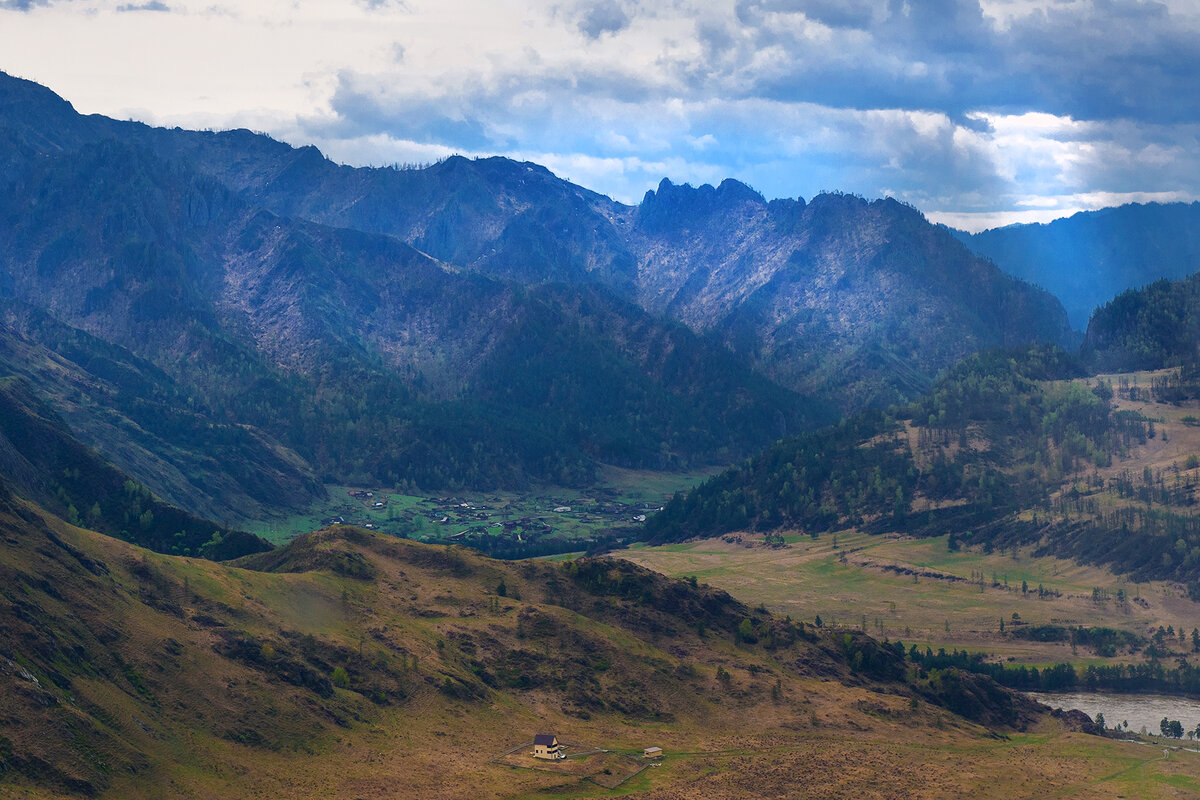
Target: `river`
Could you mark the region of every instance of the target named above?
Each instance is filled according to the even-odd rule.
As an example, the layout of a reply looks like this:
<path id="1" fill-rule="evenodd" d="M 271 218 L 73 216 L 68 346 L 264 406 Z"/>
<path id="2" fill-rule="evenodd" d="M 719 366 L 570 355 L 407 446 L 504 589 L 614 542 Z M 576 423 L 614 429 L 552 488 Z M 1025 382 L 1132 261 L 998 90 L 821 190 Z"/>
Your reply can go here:
<path id="1" fill-rule="evenodd" d="M 1160 734 L 1160 721 L 1164 718 L 1181 721 L 1185 731 L 1195 730 L 1200 723 L 1200 700 L 1152 694 L 1117 694 L 1077 692 L 1073 693 L 1029 693 L 1032 698 L 1053 708 L 1078 709 L 1094 719 L 1097 713 L 1103 713 L 1106 725 L 1111 728 L 1128 721 L 1128 731 L 1139 732 L 1144 728 L 1147 733 Z"/>

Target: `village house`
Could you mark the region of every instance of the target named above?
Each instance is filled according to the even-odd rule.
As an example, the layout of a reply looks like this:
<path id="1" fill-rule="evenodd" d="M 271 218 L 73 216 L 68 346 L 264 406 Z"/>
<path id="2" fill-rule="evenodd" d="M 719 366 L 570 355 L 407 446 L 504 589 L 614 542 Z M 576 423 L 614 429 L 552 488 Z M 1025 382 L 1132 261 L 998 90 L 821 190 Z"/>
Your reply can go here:
<path id="1" fill-rule="evenodd" d="M 546 759 L 557 759 L 566 758 L 555 735 L 549 734 L 536 734 L 534 740 L 534 745 L 533 756 L 537 758 Z"/>
<path id="2" fill-rule="evenodd" d="M 661 747 L 653 746 L 651 747 L 644 748 L 643 753 L 644 758 L 653 759 L 663 757 L 663 751 Z"/>

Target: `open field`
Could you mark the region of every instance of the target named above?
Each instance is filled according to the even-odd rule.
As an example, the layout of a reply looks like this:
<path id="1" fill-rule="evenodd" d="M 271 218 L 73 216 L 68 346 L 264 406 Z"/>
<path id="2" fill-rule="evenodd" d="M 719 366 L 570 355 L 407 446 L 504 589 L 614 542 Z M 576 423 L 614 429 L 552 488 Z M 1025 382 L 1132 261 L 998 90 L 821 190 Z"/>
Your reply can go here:
<path id="1" fill-rule="evenodd" d="M 723 751 L 669 753 L 660 768 L 646 769 L 612 792 L 578 781 L 514 796 L 521 799 L 629 796 L 658 800 L 685 798 L 733 799 L 767 797 L 808 798 L 996 798 L 1077 798 L 1096 799 L 1189 797 L 1200 791 L 1200 755 L 1175 747 L 1166 756 L 1160 744 L 1144 745 L 1051 730 L 983 740 L 949 736 L 931 739 L 903 735 L 888 741 L 872 730 L 850 734 L 822 730 L 807 733 L 783 731 L 770 741 L 748 736 L 720 742 L 731 746 Z"/>
<path id="2" fill-rule="evenodd" d="M 1023 551 L 1003 554 L 948 550 L 946 537 L 921 540 L 844 531 L 815 538 L 794 534 L 786 537 L 786 547 L 767 547 L 760 536 L 745 534 L 653 548 L 636 546 L 619 556 L 675 577 L 689 576 L 724 589 L 742 601 L 809 622 L 820 616 L 825 623 L 865 627 L 872 635 L 925 645 L 987 652 L 1022 663 L 1041 664 L 1068 661 L 1083 663 L 1093 655 L 1082 647 L 1073 654 L 1069 643 L 1031 642 L 1012 637 L 1014 613 L 1024 625 L 1107 626 L 1147 636 L 1160 625 L 1189 631 L 1200 622 L 1200 606 L 1188 599 L 1181 586 L 1163 583 L 1132 584 L 1107 571 L 1055 558 L 1035 558 Z M 1116 600 L 1120 591 L 1128 600 Z"/>

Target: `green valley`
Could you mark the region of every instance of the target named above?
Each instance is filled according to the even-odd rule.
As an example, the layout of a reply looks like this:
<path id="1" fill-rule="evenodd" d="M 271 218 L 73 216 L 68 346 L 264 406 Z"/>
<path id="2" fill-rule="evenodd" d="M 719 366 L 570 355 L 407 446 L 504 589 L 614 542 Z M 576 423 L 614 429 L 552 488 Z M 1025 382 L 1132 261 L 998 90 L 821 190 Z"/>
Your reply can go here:
<path id="1" fill-rule="evenodd" d="M 676 491 L 688 491 L 715 471 L 671 473 L 606 467 L 600 479 L 584 490 L 547 486 L 527 492 L 501 491 L 461 491 L 437 496 L 400 494 L 380 488 L 327 486 L 327 498 L 302 514 L 249 522 L 244 528 L 276 544 L 285 544 L 295 536 L 331 524 L 349 524 L 415 540 L 462 544 L 502 557 L 528 557 L 556 551 L 567 552 L 639 539 L 646 517 L 657 512 Z"/>

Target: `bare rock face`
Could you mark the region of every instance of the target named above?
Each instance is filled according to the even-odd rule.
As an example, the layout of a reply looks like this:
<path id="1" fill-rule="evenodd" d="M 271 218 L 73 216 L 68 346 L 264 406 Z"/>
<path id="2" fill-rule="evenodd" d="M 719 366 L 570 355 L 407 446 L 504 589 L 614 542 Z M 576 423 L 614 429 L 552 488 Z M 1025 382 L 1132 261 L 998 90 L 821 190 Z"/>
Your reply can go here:
<path id="1" fill-rule="evenodd" d="M 728 180 L 719 188 L 664 185 L 647 195 L 638 211 L 639 301 L 718 338 L 776 381 L 803 392 L 832 393 L 843 410 L 894 402 L 924 389 L 933 375 L 972 351 L 1039 341 L 1065 342 L 1071 333 L 1061 306 L 1047 293 L 1004 274 L 965 249 L 946 232 L 929 224 L 918 212 L 893 200 L 866 201 L 850 195 L 822 194 L 805 204 L 801 201 L 767 203 L 747 187 Z"/>

